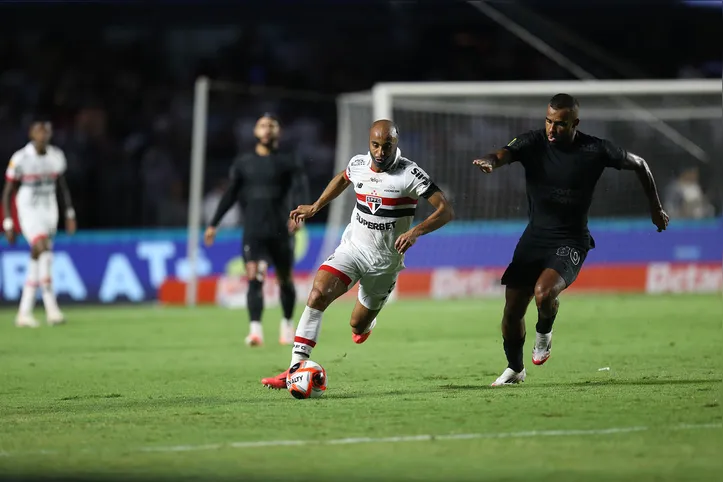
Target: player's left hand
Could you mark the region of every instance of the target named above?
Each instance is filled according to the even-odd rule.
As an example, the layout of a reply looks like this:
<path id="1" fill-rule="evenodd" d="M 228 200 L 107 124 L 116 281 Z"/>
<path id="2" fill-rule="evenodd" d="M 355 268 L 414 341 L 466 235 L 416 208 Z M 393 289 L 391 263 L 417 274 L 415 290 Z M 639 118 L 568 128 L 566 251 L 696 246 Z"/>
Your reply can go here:
<path id="1" fill-rule="evenodd" d="M 654 225 L 658 228 L 658 232 L 661 232 L 666 229 L 669 223 L 669 217 L 667 213 L 661 208 L 654 209 L 651 213 L 651 218 Z"/>
<path id="2" fill-rule="evenodd" d="M 66 232 L 70 235 L 71 235 L 75 233 L 77 229 L 77 223 L 75 218 L 66 218 L 66 224 L 65 222 Z"/>
<path id="3" fill-rule="evenodd" d="M 395 243 L 395 248 L 400 254 L 404 254 L 410 247 L 414 245 L 418 237 L 414 230 L 409 230 L 398 237 Z"/>
<path id="4" fill-rule="evenodd" d="M 487 173 L 491 173 L 494 169 L 494 167 L 492 163 L 489 159 L 476 159 L 473 161 L 473 165 L 477 166 L 482 172 Z"/>
<path id="5" fill-rule="evenodd" d="M 295 234 L 301 227 L 303 223 L 303 220 L 302 220 L 298 222 L 293 219 L 289 218 L 287 225 L 289 234 Z"/>

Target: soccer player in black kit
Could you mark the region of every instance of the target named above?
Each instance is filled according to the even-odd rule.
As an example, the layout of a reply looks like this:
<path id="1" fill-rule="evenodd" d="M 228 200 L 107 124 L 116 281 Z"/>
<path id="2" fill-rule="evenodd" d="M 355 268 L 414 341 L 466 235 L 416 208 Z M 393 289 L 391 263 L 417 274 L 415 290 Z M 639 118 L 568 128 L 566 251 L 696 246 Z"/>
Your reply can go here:
<path id="1" fill-rule="evenodd" d="M 526 333 L 524 318 L 529 303 L 534 297 L 538 312 L 537 332 L 532 359 L 534 364 L 541 365 L 550 357 L 553 324 L 559 308 L 558 295 L 575 281 L 589 251 L 596 246 L 587 226 L 588 214 L 597 181 L 606 167 L 635 171 L 648 199 L 652 221 L 660 232 L 666 229 L 669 219 L 660 202 L 653 176 L 645 160 L 609 142 L 577 131 L 579 103 L 571 95 L 559 94 L 553 97 L 548 105 L 544 129 L 531 131 L 515 138 L 507 146 L 473 162 L 482 172 L 487 173 L 512 162 L 520 162 L 525 170 L 529 211 L 529 222 L 516 247 L 512 261 L 502 277 L 502 284 L 506 285 L 504 310 L 502 322 L 503 345 L 509 366 L 491 386 L 500 386 L 523 382 L 526 376 L 523 360 L 523 347 Z"/>
<path id="2" fill-rule="evenodd" d="M 278 119 L 268 112 L 258 119 L 253 132 L 257 142 L 254 151 L 240 156 L 234 161 L 230 171 L 230 184 L 220 201 L 215 214 L 205 232 L 204 239 L 207 246 L 211 246 L 214 241 L 218 224 L 235 202 L 239 202 L 244 213 L 243 253 L 248 281 L 247 301 L 250 323 L 250 331 L 245 341 L 248 346 L 258 346 L 263 344 L 263 332 L 261 323 L 263 308 L 263 284 L 268 260 L 273 264 L 280 289 L 280 296 L 283 314 L 280 327 L 279 342 L 285 345 L 293 344 L 294 335 L 293 312 L 296 296 L 293 280 L 294 248 L 294 235 L 300 225 L 289 219 L 289 213 L 294 206 L 307 203 L 309 199 L 308 181 L 301 160 L 291 152 L 278 151 L 280 131 Z"/>

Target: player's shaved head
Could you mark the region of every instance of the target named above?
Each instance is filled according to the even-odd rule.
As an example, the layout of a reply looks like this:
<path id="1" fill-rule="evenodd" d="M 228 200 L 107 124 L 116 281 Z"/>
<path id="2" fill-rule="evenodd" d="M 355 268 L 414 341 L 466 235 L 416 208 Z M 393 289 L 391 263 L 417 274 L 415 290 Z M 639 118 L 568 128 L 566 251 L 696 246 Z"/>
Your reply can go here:
<path id="1" fill-rule="evenodd" d="M 375 170 L 382 172 L 388 169 L 394 162 L 396 158 L 396 154 L 399 137 L 399 131 L 396 125 L 391 120 L 382 119 L 374 122 L 370 129 L 369 138 L 370 152 Z"/>
<path id="2" fill-rule="evenodd" d="M 396 139 L 398 142 L 398 138 L 399 132 L 397 126 L 391 120 L 382 119 L 374 122 L 371 127 L 370 132 L 370 140 L 373 136 L 378 139 Z"/>
<path id="3" fill-rule="evenodd" d="M 579 103 L 574 97 L 568 94 L 561 93 L 552 97 L 548 105 L 545 124 L 547 137 L 549 142 L 555 144 L 559 143 L 563 144 L 572 142 L 575 137 L 577 127 L 579 123 Z"/>

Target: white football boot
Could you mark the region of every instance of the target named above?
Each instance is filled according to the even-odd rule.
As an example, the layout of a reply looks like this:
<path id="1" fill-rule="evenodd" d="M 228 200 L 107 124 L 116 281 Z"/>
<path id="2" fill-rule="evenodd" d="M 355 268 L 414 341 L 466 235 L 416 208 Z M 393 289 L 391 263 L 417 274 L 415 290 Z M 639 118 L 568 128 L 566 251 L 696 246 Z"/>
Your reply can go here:
<path id="1" fill-rule="evenodd" d="M 58 311 L 56 312 L 47 314 L 46 319 L 47 324 L 51 326 L 60 325 L 65 323 L 66 321 L 62 312 Z"/>
<path id="2" fill-rule="evenodd" d="M 542 365 L 548 360 L 551 354 L 552 332 L 545 334 L 536 333 L 536 340 L 533 349 L 532 360 L 535 365 Z"/>
<path id="3" fill-rule="evenodd" d="M 263 345 L 263 329 L 261 323 L 253 320 L 250 324 L 250 328 L 249 335 L 245 339 L 246 345 L 251 347 Z"/>
<path id="4" fill-rule="evenodd" d="M 491 385 L 493 387 L 509 385 L 517 384 L 523 382 L 526 377 L 526 369 L 523 368 L 522 372 L 517 372 L 508 367 Z"/>
<path id="5" fill-rule="evenodd" d="M 31 315 L 23 314 L 18 314 L 15 320 L 15 327 L 19 327 L 38 328 L 40 325 L 38 321 Z"/>

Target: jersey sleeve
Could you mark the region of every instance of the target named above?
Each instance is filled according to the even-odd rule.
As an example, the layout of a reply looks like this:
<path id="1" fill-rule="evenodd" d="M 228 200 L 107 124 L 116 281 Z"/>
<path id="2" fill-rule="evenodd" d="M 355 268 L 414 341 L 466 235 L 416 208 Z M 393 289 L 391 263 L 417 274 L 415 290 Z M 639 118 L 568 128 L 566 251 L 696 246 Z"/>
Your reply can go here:
<path id="1" fill-rule="evenodd" d="M 58 148 L 57 152 L 58 154 L 58 158 L 57 173 L 59 176 L 64 174 L 66 172 L 67 168 L 67 161 L 64 152 Z"/>
<path id="2" fill-rule="evenodd" d="M 417 199 L 421 197 L 427 199 L 440 190 L 436 184 L 432 181 L 430 177 L 423 169 L 414 164 L 405 171 L 405 182 L 407 194 L 410 198 Z"/>
<path id="3" fill-rule="evenodd" d="M 5 175 L 7 180 L 18 181 L 22 180 L 22 154 L 15 153 L 11 158 L 8 164 Z"/>
<path id="4" fill-rule="evenodd" d="M 512 156 L 512 162 L 520 162 L 524 163 L 529 156 L 535 152 L 539 148 L 540 144 L 544 139 L 539 131 L 530 131 L 520 135 L 511 140 L 503 149 L 509 151 Z"/>
<path id="5" fill-rule="evenodd" d="M 353 156 L 350 160 L 344 172 L 344 177 L 349 181 L 353 181 L 354 175 L 360 167 L 366 165 L 366 160 L 364 156 Z"/>
<path id="6" fill-rule="evenodd" d="M 607 140 L 601 140 L 600 145 L 600 151 L 603 163 L 605 167 L 610 167 L 619 170 L 622 168 L 627 157 L 627 152 L 625 149 L 621 148 Z"/>
<path id="7" fill-rule="evenodd" d="M 240 159 L 236 159 L 232 164 L 229 170 L 229 181 L 233 184 L 240 184 L 242 182 L 243 178 L 240 166 Z"/>

